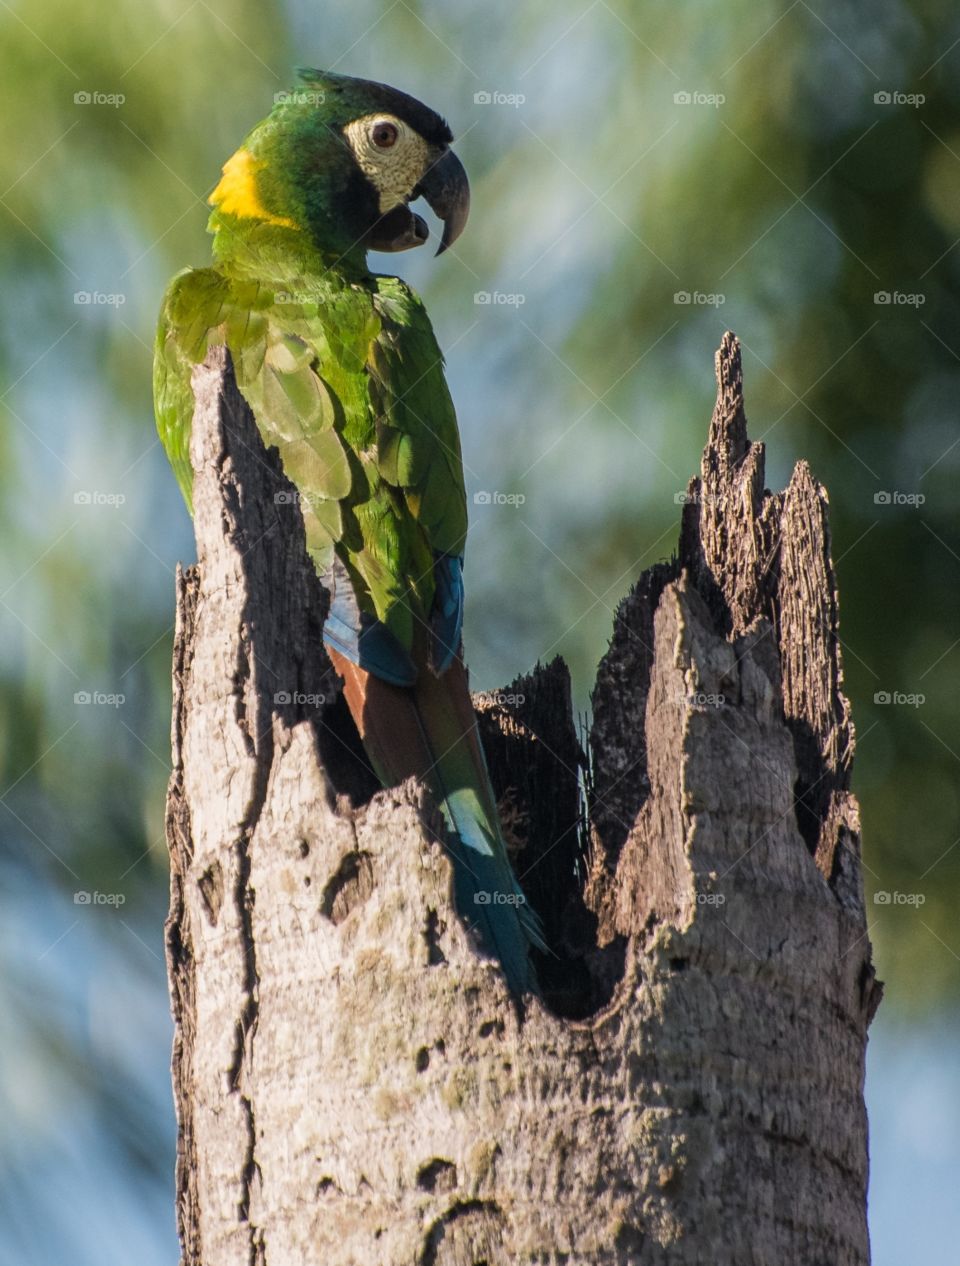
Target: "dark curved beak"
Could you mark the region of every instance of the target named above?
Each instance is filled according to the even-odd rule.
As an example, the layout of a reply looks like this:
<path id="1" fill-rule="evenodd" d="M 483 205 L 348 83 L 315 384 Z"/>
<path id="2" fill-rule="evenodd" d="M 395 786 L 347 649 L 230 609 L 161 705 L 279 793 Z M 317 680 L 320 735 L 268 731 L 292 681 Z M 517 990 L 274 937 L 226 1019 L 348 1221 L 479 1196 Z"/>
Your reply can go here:
<path id="1" fill-rule="evenodd" d="M 457 240 L 466 224 L 470 205 L 470 190 L 466 173 L 458 157 L 447 148 L 428 169 L 414 192 L 413 198 L 423 196 L 433 211 L 443 222 L 444 228 L 441 242 L 436 254 L 441 254 Z"/>

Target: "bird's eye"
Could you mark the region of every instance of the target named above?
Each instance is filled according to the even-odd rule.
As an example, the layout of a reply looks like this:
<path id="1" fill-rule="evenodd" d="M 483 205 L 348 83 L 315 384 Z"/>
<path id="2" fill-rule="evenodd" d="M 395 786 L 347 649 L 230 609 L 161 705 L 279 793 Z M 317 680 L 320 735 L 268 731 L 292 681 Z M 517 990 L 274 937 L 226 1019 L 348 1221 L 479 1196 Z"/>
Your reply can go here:
<path id="1" fill-rule="evenodd" d="M 395 144 L 399 135 L 399 130 L 394 123 L 381 120 L 373 124 L 370 131 L 370 138 L 376 147 L 384 150 L 392 148 Z"/>

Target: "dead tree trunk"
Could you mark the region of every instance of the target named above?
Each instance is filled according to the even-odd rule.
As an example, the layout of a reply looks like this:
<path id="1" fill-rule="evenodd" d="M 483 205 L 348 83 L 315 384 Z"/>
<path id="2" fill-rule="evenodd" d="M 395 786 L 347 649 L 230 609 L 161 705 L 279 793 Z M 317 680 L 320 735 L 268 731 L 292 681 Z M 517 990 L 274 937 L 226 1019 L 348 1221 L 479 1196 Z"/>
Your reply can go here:
<path id="1" fill-rule="evenodd" d="M 543 916 L 555 953 L 539 963 L 545 998 L 518 1006 L 451 903 L 451 866 L 436 839 L 436 815 L 415 784 L 376 793 L 320 642 L 325 596 L 305 556 L 299 512 L 273 453 L 266 453 L 221 349 L 197 369 L 193 446 L 198 564 L 179 576 L 172 776 L 167 810 L 173 886 L 166 942 L 175 1021 L 174 1084 L 179 1124 L 177 1203 L 184 1266 L 471 1266 L 528 1263 L 862 1266 L 869 1258 L 866 1224 L 867 1130 L 862 1092 L 866 1030 L 878 1000 L 862 903 L 857 805 L 848 788 L 854 734 L 843 692 L 825 494 L 801 462 L 784 494 L 764 491 L 763 448 L 746 437 L 738 343 L 727 334 L 717 355 L 719 394 L 699 479 L 690 481 L 677 560 L 646 571 L 620 606 L 593 695 L 585 814 L 577 784 L 584 760 L 572 721 L 566 670 L 558 661 L 479 703 L 489 759 L 523 884 Z"/>

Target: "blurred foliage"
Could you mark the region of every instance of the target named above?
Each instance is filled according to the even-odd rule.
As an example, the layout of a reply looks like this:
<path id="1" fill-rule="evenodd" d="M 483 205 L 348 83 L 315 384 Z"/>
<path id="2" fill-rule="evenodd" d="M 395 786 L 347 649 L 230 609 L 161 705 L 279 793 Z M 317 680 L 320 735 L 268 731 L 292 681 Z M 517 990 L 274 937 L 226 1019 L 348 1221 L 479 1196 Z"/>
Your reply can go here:
<path id="1" fill-rule="evenodd" d="M 960 461 L 960 15 L 940 0 L 876 0 L 866 23 L 856 3 L 599 4 L 374 2 L 342 6 L 238 0 L 48 0 L 0 8 L 5 55 L 0 257 L 6 318 L 0 327 L 0 519 L 5 547 L 0 565 L 0 868 L 13 911 L 3 935 L 0 1006 L 15 1037 L 3 1054 L 0 1204 L 13 1262 L 56 1260 L 153 1263 L 173 1259 L 168 1048 L 162 939 L 166 879 L 161 815 L 167 766 L 174 565 L 193 556 L 189 521 L 153 435 L 149 368 L 156 307 L 171 272 L 208 259 L 205 198 L 227 156 L 303 62 L 388 80 L 448 114 L 476 192 L 470 231 L 442 262 L 425 251 L 376 264 L 402 273 L 424 294 L 439 334 L 462 424 L 469 491 L 512 494 L 472 508 L 467 646 L 477 686 L 492 687 L 558 650 L 570 660 L 581 709 L 617 603 L 642 567 L 672 552 L 680 515 L 676 498 L 697 466 L 713 397 L 712 352 L 726 326 L 742 337 L 751 434 L 768 442 L 769 485 L 781 487 L 802 455 L 830 490 L 847 674 L 859 736 L 855 786 L 863 802 L 868 890 L 923 895 L 924 904 L 870 905 L 870 926 L 891 1009 L 932 1008 L 957 992 L 958 751 L 960 539 L 955 488 Z M 71 1241 L 71 1218 L 108 1193 L 113 1233 Z M 76 891 L 120 894 L 124 904 L 73 904 Z M 874 702 L 881 693 L 925 696 L 922 705 Z M 24 1213 L 27 1189 L 44 1211 Z"/>

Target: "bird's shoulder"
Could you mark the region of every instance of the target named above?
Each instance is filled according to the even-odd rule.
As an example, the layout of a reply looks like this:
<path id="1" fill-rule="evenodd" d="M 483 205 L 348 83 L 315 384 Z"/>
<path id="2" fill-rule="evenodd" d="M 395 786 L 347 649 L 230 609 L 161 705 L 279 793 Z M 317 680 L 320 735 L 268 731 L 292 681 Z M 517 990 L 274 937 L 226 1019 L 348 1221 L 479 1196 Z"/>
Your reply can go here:
<path id="1" fill-rule="evenodd" d="M 343 436 L 345 417 L 362 406 L 358 382 L 363 376 L 364 351 L 375 331 L 370 297 L 365 306 L 344 298 L 344 287 L 305 282 L 294 284 L 233 275 L 212 267 L 186 270 L 173 277 L 163 300 L 156 342 L 154 384 L 158 430 L 189 504 L 190 496 L 189 434 L 193 408 L 191 372 L 213 346 L 225 345 L 230 353 L 238 386 L 250 406 L 266 444 L 279 447 L 288 477 L 319 501 L 335 501 L 349 494 L 351 484 Z M 328 507 L 319 517 L 329 520 L 334 507 Z M 342 529 L 336 513 L 333 535 Z"/>

